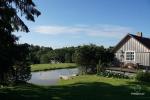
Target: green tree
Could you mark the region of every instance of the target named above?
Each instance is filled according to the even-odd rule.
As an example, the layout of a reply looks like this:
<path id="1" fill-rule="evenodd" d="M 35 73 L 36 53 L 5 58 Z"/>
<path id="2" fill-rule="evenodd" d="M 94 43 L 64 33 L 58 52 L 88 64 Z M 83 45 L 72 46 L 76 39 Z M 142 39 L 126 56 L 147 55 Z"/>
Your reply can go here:
<path id="1" fill-rule="evenodd" d="M 28 28 L 17 14 L 20 13 L 22 17 L 24 14 L 26 19 L 31 21 L 35 21 L 34 19 L 35 15 L 38 16 L 40 15 L 40 13 L 35 7 L 35 5 L 32 0 L 0 0 L 0 35 L 1 33 L 0 42 L 0 49 L 1 47 L 0 54 L 0 83 L 4 83 L 5 84 L 8 79 L 8 74 L 12 68 L 15 63 L 16 59 L 15 58 L 15 51 L 13 51 L 17 49 L 14 49 L 17 44 L 16 45 L 16 41 L 19 39 L 16 36 L 12 35 L 12 32 L 16 31 L 20 31 L 29 32 L 29 30 Z"/>
<path id="2" fill-rule="evenodd" d="M 92 44 L 90 45 L 79 46 L 75 52 L 75 61 L 79 66 L 80 64 L 81 69 L 80 69 L 82 73 L 87 73 L 88 68 L 89 69 L 93 71 L 96 65 L 96 60 L 95 62 L 96 58 L 96 55 L 95 57 L 96 51 L 96 46 Z"/>
<path id="3" fill-rule="evenodd" d="M 70 53 L 65 53 L 65 62 L 67 63 L 71 63 L 72 61 L 72 54 Z"/>
<path id="4" fill-rule="evenodd" d="M 98 67 L 100 62 L 103 64 L 103 67 L 107 67 L 107 64 L 112 61 L 110 60 L 114 58 L 113 57 L 111 53 L 112 52 L 108 52 L 110 51 L 106 49 L 102 46 L 97 46 L 92 44 L 90 45 L 79 46 L 76 50 L 74 56 L 75 61 L 80 67 L 81 72 L 84 73 L 95 73 Z"/>
<path id="5" fill-rule="evenodd" d="M 16 82 L 24 82 L 28 81 L 31 77 L 31 73 L 30 73 L 31 71 L 30 64 L 28 60 L 29 60 L 29 45 L 27 44 L 18 44 L 20 45 L 16 45 L 15 50 L 15 62 L 12 68 L 12 78 L 13 80 L 11 81 Z"/>
<path id="6" fill-rule="evenodd" d="M 44 55 L 41 55 L 40 59 L 40 63 L 44 64 L 45 63 L 50 63 L 50 59 L 47 54 L 42 54 Z"/>
<path id="7" fill-rule="evenodd" d="M 15 42 L 17 38 L 13 35 L 6 32 L 0 32 L 1 36 L 0 37 L 0 82 L 1 84 L 5 84 L 7 80 L 6 80 L 8 76 L 9 68 L 10 70 L 13 65 L 14 63 L 14 58 L 13 54 L 15 53 L 14 50 Z"/>
<path id="8" fill-rule="evenodd" d="M 40 51 L 40 46 L 35 45 L 37 46 L 31 45 L 29 45 L 29 60 L 31 64 L 39 64 L 40 62 L 40 56 L 38 55 L 38 51 Z"/>
<path id="9" fill-rule="evenodd" d="M 52 48 L 50 47 L 43 47 L 42 45 L 42 47 L 35 45 L 36 46 L 32 45 L 29 45 L 29 60 L 31 64 L 39 64 L 41 59 L 41 56 L 47 54 L 51 51 L 52 51 Z"/>

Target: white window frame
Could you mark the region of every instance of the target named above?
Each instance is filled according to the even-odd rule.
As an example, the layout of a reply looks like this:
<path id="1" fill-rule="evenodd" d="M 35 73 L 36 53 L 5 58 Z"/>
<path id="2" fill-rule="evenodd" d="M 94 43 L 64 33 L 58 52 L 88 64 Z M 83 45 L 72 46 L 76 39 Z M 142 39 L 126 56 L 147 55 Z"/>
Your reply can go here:
<path id="1" fill-rule="evenodd" d="M 135 51 L 128 50 L 130 51 L 125 51 L 125 57 L 125 61 L 135 61 Z M 126 56 L 127 52 L 134 52 L 134 59 L 132 60 L 127 60 L 126 57 L 127 59 L 127 54 Z"/>

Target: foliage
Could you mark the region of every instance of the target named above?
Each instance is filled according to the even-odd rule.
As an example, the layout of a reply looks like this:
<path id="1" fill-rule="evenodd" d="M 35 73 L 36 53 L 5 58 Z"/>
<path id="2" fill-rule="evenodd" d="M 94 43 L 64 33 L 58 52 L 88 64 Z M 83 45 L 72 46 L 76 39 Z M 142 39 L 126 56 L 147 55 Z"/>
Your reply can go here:
<path id="1" fill-rule="evenodd" d="M 76 49 L 75 54 L 75 62 L 79 65 L 85 70 L 85 73 L 90 73 L 88 72 L 92 73 L 91 72 L 93 73 L 96 72 L 97 67 L 96 69 L 96 67 L 99 62 L 103 62 L 101 63 L 106 64 L 111 62 L 113 58 L 113 54 L 102 46 L 97 46 L 92 44 L 90 45 L 86 45 L 80 46 Z"/>
<path id="2" fill-rule="evenodd" d="M 35 21 L 34 16 L 34 15 L 39 16 L 41 14 L 35 7 L 35 5 L 33 1 L 31 0 L 1 0 L 0 3 L 0 21 L 1 25 L 0 26 L 0 30 L 4 31 L 2 32 L 6 32 L 10 33 L 17 30 L 18 31 L 22 31 L 29 32 L 29 29 L 28 28 L 20 18 L 17 14 L 17 13 L 21 13 L 21 17 L 24 14 L 26 19 L 31 21 Z"/>
<path id="3" fill-rule="evenodd" d="M 31 59 L 29 59 L 32 64 L 39 64 L 44 62 L 45 63 L 51 63 L 55 62 L 64 63 L 73 63 L 73 59 L 72 57 L 75 51 L 75 47 L 68 47 L 56 49 L 53 50 L 51 47 L 42 47 L 44 46 L 40 47 L 40 46 L 29 45 L 30 47 L 30 51 L 29 58 Z M 44 60 L 45 58 L 45 62 Z M 49 62 L 48 60 L 49 58 Z"/>
<path id="4" fill-rule="evenodd" d="M 20 82 L 18 81 L 23 82 L 24 82 L 29 80 L 31 76 L 30 71 L 31 73 L 30 65 L 28 61 L 28 55 L 29 49 L 28 51 L 28 46 L 27 44 L 23 44 L 19 45 L 18 44 L 14 45 L 13 49 L 10 50 L 13 51 L 13 54 L 9 55 L 14 57 L 12 58 L 14 59 L 10 59 L 13 60 L 12 63 L 12 65 L 8 67 L 10 68 L 6 70 L 8 71 L 5 73 L 4 74 L 4 80 L 1 81 L 1 84 L 5 84 L 6 85 L 11 83 Z M 9 63 L 11 62 L 6 62 Z"/>
<path id="5" fill-rule="evenodd" d="M 20 82 L 18 81 L 24 82 L 28 81 L 31 77 L 31 73 L 30 73 L 31 71 L 30 64 L 28 60 L 29 54 L 29 49 L 28 44 L 19 44 L 21 45 L 17 45 L 15 49 L 15 62 L 12 68 L 13 76 L 13 81 L 16 82 Z"/>
<path id="6" fill-rule="evenodd" d="M 47 54 L 42 54 L 44 55 L 41 55 L 40 59 L 40 63 L 42 64 L 46 63 L 44 64 L 49 63 L 50 63 L 50 60 Z"/>
<path id="7" fill-rule="evenodd" d="M 40 46 L 37 46 L 29 45 L 29 60 L 31 64 L 35 63 L 33 64 L 40 63 L 40 59 L 38 51 L 40 50 Z"/>
<path id="8" fill-rule="evenodd" d="M 15 42 L 19 39 L 14 35 L 11 33 L 15 31 L 20 31 L 29 32 L 29 30 L 28 28 L 21 19 L 18 15 L 18 13 L 21 13 L 21 17 L 23 15 L 25 15 L 26 19 L 31 21 L 35 21 L 34 18 L 35 15 L 38 16 L 40 15 L 40 13 L 35 7 L 35 5 L 32 0 L 0 0 L 0 35 L 1 33 L 0 40 L 0 49 L 1 47 L 0 54 L 0 61 L 1 59 L 0 66 L 0 84 L 6 84 L 9 80 L 10 77 L 12 77 L 13 67 L 19 59 L 15 58 L 20 56 L 18 55 L 25 54 L 25 52 L 16 52 L 20 46 L 17 46 L 19 45 Z M 21 61 L 25 61 L 23 58 Z"/>
<path id="9" fill-rule="evenodd" d="M 87 45 L 75 47 L 66 47 L 57 49 L 53 49 L 50 47 L 43 47 L 31 45 L 29 45 L 30 49 L 30 54 L 29 59 L 30 57 L 30 62 L 33 64 L 46 63 L 58 63 L 56 62 L 63 63 L 75 63 L 75 62 L 79 64 L 80 65 L 92 67 L 93 65 L 96 66 L 99 60 L 103 62 L 103 63 L 107 63 L 112 61 L 113 57 L 113 55 L 110 50 L 112 50 L 109 48 L 107 49 L 102 46 L 98 46 L 91 44 L 92 45 Z M 44 59 L 46 60 L 44 63 Z M 49 62 L 48 60 L 49 58 Z"/>
<path id="10" fill-rule="evenodd" d="M 39 64 L 41 62 L 43 63 L 43 61 L 41 61 L 43 58 L 48 56 L 47 53 L 48 53 L 52 51 L 52 48 L 51 47 L 44 47 L 42 46 L 42 47 L 36 45 L 29 45 L 29 60 L 31 64 Z M 48 61 L 45 61 L 48 62 Z M 45 56 L 43 57 L 43 56 Z M 46 59 L 46 60 L 48 60 Z M 47 55 L 47 56 L 46 55 Z"/>
<path id="11" fill-rule="evenodd" d="M 150 82 L 150 72 L 146 71 L 147 72 L 139 71 L 136 75 L 136 79 L 139 81 L 146 82 Z"/>
<path id="12" fill-rule="evenodd" d="M 75 51 L 75 47 L 64 47 L 66 48 L 62 48 L 53 50 L 52 54 L 53 52 L 53 56 L 51 56 L 52 59 L 57 61 L 58 62 L 65 63 L 63 62 L 69 63 L 73 63 L 72 57 Z"/>
<path id="13" fill-rule="evenodd" d="M 70 53 L 66 53 L 65 56 L 65 63 L 68 63 L 72 62 L 72 54 Z"/>
<path id="14" fill-rule="evenodd" d="M 9 70 L 13 66 L 14 62 L 14 55 L 12 55 L 16 52 L 14 52 L 15 42 L 17 39 L 14 35 L 11 34 L 6 32 L 0 31 L 1 36 L 0 37 L 0 83 L 2 83 L 2 84 L 6 82 L 7 81 L 7 77 Z"/>
<path id="15" fill-rule="evenodd" d="M 91 70 L 94 70 L 95 67 L 97 62 L 97 53 L 98 49 L 96 45 L 90 44 L 92 45 L 89 45 L 79 46 L 75 52 L 75 62 L 79 65 L 81 66 L 82 71 L 85 71 L 85 73 L 89 73 L 88 72 L 89 67 Z M 104 50 L 103 46 L 102 49 L 103 50 Z"/>
<path id="16" fill-rule="evenodd" d="M 30 63 L 28 63 L 24 61 L 25 62 L 20 62 L 16 63 L 13 67 L 14 68 L 13 71 L 13 77 L 11 82 L 14 81 L 14 83 L 22 82 L 26 82 L 26 81 L 30 80 L 31 76 L 31 68 L 29 64 Z"/>

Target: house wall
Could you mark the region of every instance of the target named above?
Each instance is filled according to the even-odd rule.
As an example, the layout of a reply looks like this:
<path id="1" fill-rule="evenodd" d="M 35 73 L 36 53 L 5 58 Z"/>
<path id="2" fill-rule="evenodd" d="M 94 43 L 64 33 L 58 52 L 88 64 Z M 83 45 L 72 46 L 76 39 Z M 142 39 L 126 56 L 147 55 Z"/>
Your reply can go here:
<path id="1" fill-rule="evenodd" d="M 148 49 L 139 42 L 133 38 L 131 38 L 129 37 L 127 41 L 122 44 L 122 45 L 115 54 L 118 61 L 124 61 L 122 62 L 127 63 L 130 61 L 126 61 L 125 58 L 125 51 L 135 51 L 135 61 L 132 61 L 132 63 L 139 63 L 141 65 L 146 66 L 150 66 L 150 53 L 149 49 Z M 121 53 L 121 49 L 124 53 L 123 52 L 124 56 L 123 58 L 120 57 Z"/>

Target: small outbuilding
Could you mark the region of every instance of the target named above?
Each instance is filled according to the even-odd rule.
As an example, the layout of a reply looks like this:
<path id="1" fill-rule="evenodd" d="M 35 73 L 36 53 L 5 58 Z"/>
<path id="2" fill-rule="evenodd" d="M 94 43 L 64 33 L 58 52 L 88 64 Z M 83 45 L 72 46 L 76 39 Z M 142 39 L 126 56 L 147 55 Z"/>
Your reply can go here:
<path id="1" fill-rule="evenodd" d="M 131 34 L 127 34 L 115 47 L 113 51 L 115 55 L 115 60 L 116 64 L 122 65 L 121 64 L 124 66 L 127 66 L 129 68 L 134 66 L 138 66 L 137 65 L 141 67 L 142 68 L 146 68 L 150 69 L 150 38 L 147 38 L 142 36 L 142 32 L 139 32 L 135 35 Z"/>

